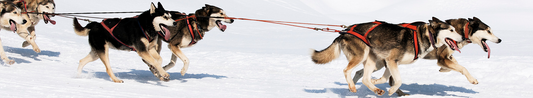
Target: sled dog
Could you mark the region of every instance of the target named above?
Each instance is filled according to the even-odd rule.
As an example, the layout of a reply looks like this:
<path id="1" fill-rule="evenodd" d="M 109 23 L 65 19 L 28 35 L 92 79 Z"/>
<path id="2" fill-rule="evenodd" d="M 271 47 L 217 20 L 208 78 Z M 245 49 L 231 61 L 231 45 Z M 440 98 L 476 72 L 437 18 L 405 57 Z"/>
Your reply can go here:
<path id="1" fill-rule="evenodd" d="M 372 91 L 379 95 L 384 94 L 384 91 L 376 87 L 371 83 L 370 78 L 372 72 L 376 67 L 376 61 L 383 61 L 394 79 L 395 84 L 391 87 L 390 92 L 395 92 L 401 85 L 401 78 L 399 77 L 398 64 L 409 64 L 415 62 L 419 57 L 423 57 L 436 48 L 446 45 L 453 49 L 457 49 L 456 43 L 449 43 L 453 41 L 462 41 L 461 36 L 456 32 L 454 27 L 434 17 L 429 22 L 429 24 L 422 22 L 417 22 L 406 24 L 391 24 L 384 22 L 372 22 L 352 25 L 338 36 L 330 46 L 323 50 L 319 51 L 315 50 L 312 54 L 312 60 L 318 64 L 326 64 L 339 56 L 341 50 L 343 51 L 349 61 L 348 65 L 344 70 L 345 77 L 351 92 L 356 92 L 355 85 L 351 78 L 351 71 L 358 65 L 364 63 L 363 84 L 367 86 Z M 389 93 L 390 96 L 393 93 Z"/>
<path id="2" fill-rule="evenodd" d="M 481 47 L 485 52 L 489 52 L 489 58 L 490 56 L 490 49 L 486 42 L 487 40 L 496 43 L 500 43 L 502 40 L 493 34 L 489 26 L 484 23 L 477 17 L 472 18 L 466 19 L 463 18 L 446 20 L 446 24 L 447 23 L 453 26 L 456 30 L 466 41 L 463 41 L 457 44 L 459 49 L 471 43 L 477 44 L 481 46 Z M 469 73 L 467 69 L 462 66 L 458 64 L 457 60 L 453 56 L 453 51 L 446 47 L 440 47 L 432 51 L 423 58 L 425 59 L 438 60 L 437 65 L 441 67 L 440 72 L 448 72 L 452 70 L 459 72 L 466 76 L 469 82 L 473 84 L 478 84 L 478 81 Z M 377 80 L 371 80 L 375 84 L 379 84 L 387 82 L 385 81 L 390 81 L 389 85 L 390 84 L 394 84 L 392 80 L 386 80 L 390 78 L 385 76 Z M 353 79 L 354 84 L 361 78 L 363 73 L 363 68 L 362 70 L 357 71 Z M 376 65 L 376 69 L 379 70 L 384 67 L 383 63 L 377 62 Z M 403 93 L 400 89 L 396 93 L 400 96 L 410 95 L 409 94 Z"/>
<path id="3" fill-rule="evenodd" d="M 24 31 L 22 30 L 17 31 L 17 34 L 21 37 L 27 40 L 23 42 L 22 47 L 26 47 L 30 45 L 32 46 L 34 51 L 40 54 L 40 50 L 35 41 L 36 39 L 35 26 L 38 24 L 40 20 L 45 20 L 43 21 L 47 24 L 49 22 L 53 24 L 57 23 L 49 18 L 53 16 L 54 15 L 46 14 L 43 13 L 54 13 L 55 11 L 55 4 L 54 0 L 12 0 L 18 7 L 22 9 L 23 12 L 29 12 L 25 14 L 25 18 L 26 17 L 30 18 L 28 19 L 30 23 L 29 24 L 21 25 L 17 25 L 18 28 L 24 29 Z"/>
<path id="4" fill-rule="evenodd" d="M 225 25 L 220 22 L 233 23 L 234 21 L 233 19 L 215 18 L 206 18 L 209 17 L 227 17 L 226 12 L 222 9 L 218 7 L 211 5 L 205 4 L 205 6 L 200 9 L 196 10 L 194 14 L 186 15 L 182 13 L 178 12 L 170 12 L 175 20 L 184 19 L 184 20 L 177 21 L 177 25 L 175 26 L 167 27 L 170 31 L 170 35 L 167 39 L 163 39 L 158 40 L 158 43 L 161 43 L 161 41 L 168 43 L 168 48 L 172 51 L 173 55 L 171 57 L 171 62 L 167 65 L 162 68 L 166 71 L 175 66 L 175 63 L 178 56 L 184 64 L 183 68 L 181 70 L 181 75 L 185 75 L 189 65 L 189 60 L 184 54 L 181 50 L 181 48 L 186 48 L 195 45 L 198 41 L 202 40 L 205 35 L 205 32 L 207 32 L 214 28 L 215 26 L 219 28 L 223 33 L 226 29 L 226 25 Z M 183 18 L 192 17 L 192 15 L 195 15 L 196 17 L 185 19 Z M 157 51 L 160 51 L 161 47 L 160 45 Z M 155 70 L 150 70 L 154 73 L 155 73 Z"/>
<path id="5" fill-rule="evenodd" d="M 176 22 L 172 18 L 171 14 L 167 12 L 159 2 L 157 8 L 152 2 L 150 9 L 144 12 L 137 17 L 120 19 L 119 18 L 103 20 L 101 23 L 96 22 L 92 22 L 83 27 L 78 23 L 77 19 L 74 19 L 74 28 L 77 35 L 84 36 L 89 36 L 89 43 L 91 47 L 91 51 L 85 58 L 81 59 L 78 68 L 78 73 L 81 73 L 82 69 L 87 63 L 100 59 L 106 67 L 106 70 L 113 82 L 119 83 L 123 83 L 123 81 L 118 79 L 113 73 L 111 67 L 108 56 L 109 48 L 120 50 L 135 51 L 143 60 L 151 65 L 149 67 L 159 71 L 156 75 L 161 81 L 169 81 L 169 75 L 161 66 L 162 60 L 157 51 L 158 43 L 157 45 L 157 40 L 166 36 L 170 33 L 166 26 L 175 26 Z"/>
<path id="6" fill-rule="evenodd" d="M 0 1 L 0 7 L 2 10 L 0 13 L 0 25 L 2 28 L 3 29 L 13 31 L 15 32 L 20 30 L 18 29 L 22 29 L 19 31 L 24 31 L 24 29 L 22 28 L 20 28 L 16 25 L 22 25 L 29 24 L 27 18 L 29 17 L 23 17 L 25 16 L 20 13 L 22 13 L 21 9 L 16 6 L 13 2 L 7 1 Z M 15 63 L 15 61 L 10 59 L 7 57 L 3 48 L 0 40 L 0 55 L 3 61 L 6 63 L 10 65 Z"/>

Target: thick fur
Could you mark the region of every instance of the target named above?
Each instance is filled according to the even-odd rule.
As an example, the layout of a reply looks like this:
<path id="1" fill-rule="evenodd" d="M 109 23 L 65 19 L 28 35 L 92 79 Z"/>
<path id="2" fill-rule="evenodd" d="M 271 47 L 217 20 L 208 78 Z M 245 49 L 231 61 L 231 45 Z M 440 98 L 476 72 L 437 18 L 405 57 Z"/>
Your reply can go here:
<path id="1" fill-rule="evenodd" d="M 412 30 L 394 24 L 384 23 L 378 26 L 367 35 L 371 46 L 368 46 L 358 38 L 349 34 L 342 34 L 334 40 L 333 45 L 339 45 L 337 46 L 330 46 L 324 51 L 318 51 L 314 52 L 312 58 L 315 63 L 325 63 L 315 61 L 326 61 L 326 63 L 332 60 L 326 59 L 332 57 L 320 57 L 321 55 L 338 56 L 338 54 L 326 54 L 329 53 L 337 53 L 342 50 L 345 54 L 349 62 L 348 66 L 343 70 L 351 92 L 356 92 L 355 84 L 351 78 L 351 73 L 353 68 L 362 63 L 364 63 L 363 83 L 371 90 L 380 96 L 385 92 L 374 86 L 374 85 L 370 80 L 370 74 L 376 69 L 376 63 L 385 63 L 389 69 L 390 75 L 395 78 L 394 84 L 389 91 L 394 93 L 401 85 L 401 80 L 399 77 L 397 66 L 400 64 L 407 64 L 415 62 L 417 60 L 413 60 L 414 56 L 418 56 L 422 57 L 426 55 L 434 49 L 431 45 L 428 31 L 432 31 L 437 46 L 445 46 L 444 39 L 449 38 L 460 41 L 462 40 L 460 35 L 455 32 L 453 27 L 435 18 L 432 19 L 429 25 L 421 22 L 413 23 L 411 25 L 416 25 L 418 30 L 416 31 L 418 36 L 420 48 L 420 54 L 413 54 L 415 53 L 413 49 L 414 45 L 413 43 Z M 362 24 L 357 24 L 356 30 L 359 32 L 365 32 L 377 24 L 369 23 L 364 23 Z M 338 49 L 329 49 L 329 48 L 341 47 Z M 393 93 L 389 93 L 390 96 Z"/>
<path id="2" fill-rule="evenodd" d="M 24 31 L 27 29 L 19 26 L 29 24 L 27 21 L 28 18 L 21 14 L 22 13 L 21 9 L 16 6 L 13 2 L 7 1 L 0 1 L 0 6 L 1 10 L 0 15 L 0 25 L 4 30 L 15 31 Z M 8 58 L 5 54 L 5 52 L 1 44 L 1 40 L 0 42 L 0 55 L 3 61 L 6 63 L 10 65 L 15 63 L 15 61 Z"/>
<path id="3" fill-rule="evenodd" d="M 482 49 L 486 49 L 482 44 L 482 39 L 496 39 L 496 43 L 500 43 L 502 39 L 500 39 L 493 34 L 488 32 L 492 32 L 489 26 L 484 23 L 476 17 L 472 19 L 465 19 L 463 18 L 446 20 L 446 23 L 448 23 L 456 29 L 457 33 L 466 38 L 465 36 L 469 36 L 470 39 L 464 39 L 466 40 L 470 40 L 474 43 L 480 45 Z M 440 47 L 432 51 L 424 57 L 424 59 L 437 60 L 437 65 L 443 67 L 438 71 L 443 72 L 448 72 L 452 70 L 459 72 L 466 76 L 468 81 L 473 84 L 478 84 L 478 81 L 469 73 L 467 69 L 462 66 L 458 64 L 457 60 L 452 55 L 454 52 L 447 47 Z M 354 84 L 363 76 L 364 70 L 362 69 L 357 71 L 353 79 Z M 372 80 L 376 83 L 382 83 L 386 82 L 389 77 L 382 77 L 377 80 Z M 458 47 L 461 48 L 471 43 L 466 41 L 458 42 Z M 379 70 L 385 66 L 384 63 L 379 62 L 376 64 L 377 70 L 375 71 Z M 410 95 L 409 94 L 403 93 L 400 89 L 396 93 L 400 96 Z M 471 35 L 491 35 L 489 36 L 473 36 Z M 466 27 L 472 28 L 465 30 L 465 25 L 470 24 Z M 392 78 L 391 79 L 389 84 L 394 84 Z M 469 35 L 465 35 L 465 32 L 469 32 Z M 472 29 L 476 27 L 478 29 Z M 478 34 L 480 33 L 486 33 L 484 34 Z"/>
<path id="4" fill-rule="evenodd" d="M 36 40 L 36 36 L 35 27 L 39 22 L 40 20 L 44 20 L 45 23 L 48 23 L 52 15 L 38 14 L 32 14 L 29 13 L 25 14 L 29 19 L 30 24 L 21 25 L 17 25 L 17 27 L 25 30 L 21 30 L 17 31 L 17 34 L 21 37 L 27 40 L 23 42 L 22 47 L 26 47 L 30 45 L 32 46 L 34 51 L 38 53 L 40 52 L 40 50 L 35 41 Z M 55 5 L 56 7 L 54 0 L 23 0 L 25 2 L 21 2 L 22 0 L 10 0 L 17 3 L 15 4 L 24 11 L 39 13 L 54 13 L 55 11 Z"/>
<path id="5" fill-rule="evenodd" d="M 162 68 L 166 71 L 175 66 L 176 61 L 178 57 L 181 59 L 184 64 L 183 68 L 181 70 L 181 75 L 185 75 L 189 65 L 189 60 L 184 54 L 181 50 L 181 48 L 185 48 L 193 46 L 195 44 L 189 44 L 193 41 L 197 42 L 203 39 L 199 36 L 204 36 L 205 32 L 209 31 L 216 26 L 217 21 L 222 21 L 228 23 L 233 23 L 234 21 L 233 19 L 213 18 L 205 18 L 210 16 L 213 17 L 227 17 L 227 16 L 224 10 L 218 7 L 206 4 L 205 6 L 198 10 L 193 14 L 199 18 L 190 18 L 188 19 L 194 32 L 195 39 L 192 39 L 191 34 L 188 27 L 187 20 L 178 21 L 176 26 L 169 27 L 170 32 L 170 39 L 166 41 L 164 39 L 158 40 L 159 42 L 163 41 L 168 43 L 168 47 L 172 52 L 173 54 L 171 58 L 171 62 L 167 65 Z M 173 19 L 180 19 L 188 17 L 179 12 L 173 12 Z M 161 50 L 161 46 L 158 49 L 159 52 Z M 155 73 L 155 69 L 151 71 Z M 197 28 L 200 31 L 196 31 Z M 225 31 L 222 28 L 221 31 Z"/>
<path id="6" fill-rule="evenodd" d="M 108 19 L 104 22 L 110 29 L 117 24 L 112 34 L 119 40 L 125 44 L 134 48 L 139 55 L 143 60 L 151 65 L 150 68 L 153 69 L 158 70 L 159 73 L 153 74 L 161 80 L 165 81 L 169 81 L 169 74 L 162 69 L 161 65 L 162 61 L 160 56 L 157 52 L 157 47 L 160 45 L 155 41 L 151 41 L 147 39 L 159 40 L 162 37 L 157 33 L 165 30 L 166 26 L 175 26 L 175 21 L 171 18 L 171 14 L 164 9 L 160 3 L 158 3 L 158 8 L 152 3 L 150 10 L 144 12 L 136 18 L 112 19 Z M 80 61 L 80 65 L 78 67 L 78 73 L 80 73 L 85 65 L 100 58 L 106 67 L 108 75 L 109 75 L 113 82 L 122 83 L 123 81 L 115 77 L 111 69 L 108 57 L 109 48 L 120 50 L 125 50 L 130 51 L 131 49 L 117 41 L 100 23 L 92 22 L 83 27 L 74 18 L 74 28 L 77 35 L 85 36 L 89 36 L 89 43 L 91 46 L 91 53 Z M 145 38 L 145 34 L 150 38 Z"/>

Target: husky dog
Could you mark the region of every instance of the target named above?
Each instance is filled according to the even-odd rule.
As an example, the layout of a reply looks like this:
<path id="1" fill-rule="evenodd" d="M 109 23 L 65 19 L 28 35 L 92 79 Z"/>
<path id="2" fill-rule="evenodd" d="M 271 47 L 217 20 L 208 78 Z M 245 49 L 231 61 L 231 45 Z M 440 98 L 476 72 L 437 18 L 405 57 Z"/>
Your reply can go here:
<path id="1" fill-rule="evenodd" d="M 220 17 L 227 17 L 226 12 L 222 9 L 218 7 L 206 4 L 200 9 L 196 10 L 195 14 L 187 15 L 183 14 L 179 12 L 170 12 L 175 20 L 182 19 L 185 20 L 176 21 L 178 22 L 176 26 L 168 27 L 170 31 L 170 35 L 165 39 L 158 40 L 158 43 L 162 43 L 160 42 L 163 41 L 168 43 L 168 47 L 172 52 L 173 54 L 171 58 L 171 62 L 167 65 L 162 68 L 166 71 L 175 66 L 175 63 L 178 57 L 185 63 L 181 71 L 181 75 L 185 75 L 189 65 L 189 59 L 185 56 L 181 50 L 181 48 L 185 48 L 190 47 L 194 45 L 204 37 L 206 31 L 207 32 L 213 29 L 216 25 L 223 33 L 227 26 L 220 22 L 232 23 L 235 21 L 232 19 L 225 19 Z M 193 16 L 191 15 L 196 15 L 196 18 L 190 18 L 186 19 L 185 18 Z M 156 73 L 155 70 L 150 70 L 154 73 Z M 207 18 L 209 17 L 217 17 L 219 18 Z M 158 49 L 161 50 L 161 45 Z"/>
<path id="2" fill-rule="evenodd" d="M 0 8 L 2 9 L 0 13 L 0 26 L 4 29 L 6 29 L 12 31 L 18 31 L 19 27 L 15 25 L 19 25 L 30 24 L 28 23 L 27 22 L 27 17 L 23 17 L 25 16 L 20 13 L 22 12 L 21 9 L 16 6 L 13 2 L 7 1 L 0 1 Z M 1 44 L 1 40 L 0 43 L 0 55 L 2 59 L 6 63 L 10 65 L 15 63 L 15 61 L 14 60 L 10 60 L 5 54 L 5 52 Z"/>
<path id="3" fill-rule="evenodd" d="M 28 29 L 23 31 L 21 30 L 17 31 L 17 34 L 26 40 L 26 41 L 23 42 L 22 47 L 28 47 L 26 46 L 32 45 L 34 51 L 38 53 L 41 51 L 35 42 L 36 38 L 35 27 L 39 22 L 40 20 L 44 20 L 45 24 L 49 22 L 53 24 L 57 23 L 49 18 L 54 15 L 46 14 L 44 13 L 54 13 L 55 11 L 55 4 L 54 0 L 12 0 L 12 1 L 17 3 L 15 4 L 25 12 L 29 12 L 25 15 L 29 18 L 30 24 L 22 25 L 17 25 L 18 28 L 26 28 Z M 33 12 L 33 14 L 29 13 Z M 40 14 L 35 14 L 38 13 Z"/>
<path id="4" fill-rule="evenodd" d="M 480 45 L 485 52 L 489 52 L 489 58 L 490 56 L 490 49 L 488 45 L 484 42 L 488 40 L 499 44 L 502 40 L 494 35 L 491 30 L 489 26 L 484 23 L 476 17 L 467 19 L 462 18 L 456 19 L 450 19 L 445 21 L 453 26 L 456 30 L 466 41 L 463 41 L 457 44 L 458 48 L 460 49 L 466 45 L 472 43 Z M 467 69 L 462 66 L 458 64 L 457 60 L 453 56 L 453 51 L 446 47 L 440 47 L 432 51 L 423 58 L 426 59 L 438 60 L 437 65 L 443 67 L 438 71 L 443 72 L 448 72 L 452 70 L 459 72 L 466 76 L 470 83 L 474 84 L 478 84 L 478 80 L 474 78 L 470 74 Z M 376 80 L 372 80 L 373 84 L 378 84 L 385 83 L 389 79 L 388 75 L 383 75 L 385 76 Z M 362 77 L 363 69 L 357 71 L 353 79 L 354 84 Z M 377 71 L 384 67 L 383 63 L 377 61 L 376 66 Z M 410 95 L 409 94 L 403 93 L 400 89 L 396 93 L 400 96 Z M 390 85 L 394 84 L 391 77 Z"/>
<path id="5" fill-rule="evenodd" d="M 457 34 L 454 27 L 434 17 L 429 21 L 430 25 L 423 22 L 418 22 L 407 24 L 396 25 L 383 22 L 377 22 L 357 24 L 348 27 L 350 28 L 344 31 L 349 33 L 341 33 L 329 47 L 321 51 L 314 51 L 312 55 L 312 60 L 318 64 L 326 64 L 339 56 L 341 50 L 343 51 L 349 61 L 348 65 L 344 70 L 345 77 L 351 92 L 356 92 L 355 85 L 351 78 L 351 71 L 359 64 L 364 63 L 363 83 L 372 91 L 379 95 L 384 94 L 384 91 L 376 87 L 371 83 L 370 78 L 371 73 L 376 67 L 376 61 L 383 61 L 395 80 L 395 84 L 391 87 L 390 92 L 395 92 L 401 85 L 401 78 L 399 77 L 398 64 L 409 64 L 415 62 L 418 57 L 423 57 L 436 48 L 446 45 L 450 47 L 456 47 L 455 43 L 448 43 L 452 40 L 462 41 L 461 36 Z"/>
<path id="6" fill-rule="evenodd" d="M 123 83 L 123 81 L 114 76 L 113 72 L 112 72 L 108 57 L 108 52 L 109 48 L 120 50 L 136 51 L 139 56 L 146 62 L 150 64 L 149 68 L 155 68 L 158 72 L 156 76 L 163 81 L 169 81 L 169 75 L 161 66 L 162 60 L 157 50 L 159 44 L 155 41 L 169 33 L 167 26 L 175 26 L 176 24 L 172 18 L 171 14 L 166 11 L 159 2 L 157 8 L 152 2 L 150 9 L 144 12 L 135 18 L 113 19 L 109 19 L 105 20 L 100 23 L 94 22 L 89 23 L 86 27 L 82 27 L 75 18 L 74 23 L 76 34 L 82 36 L 89 36 L 89 43 L 91 47 L 91 52 L 85 58 L 81 59 L 78 68 L 78 73 L 81 73 L 83 67 L 88 63 L 96 60 L 100 58 L 106 67 L 106 70 L 113 82 L 119 83 Z"/>

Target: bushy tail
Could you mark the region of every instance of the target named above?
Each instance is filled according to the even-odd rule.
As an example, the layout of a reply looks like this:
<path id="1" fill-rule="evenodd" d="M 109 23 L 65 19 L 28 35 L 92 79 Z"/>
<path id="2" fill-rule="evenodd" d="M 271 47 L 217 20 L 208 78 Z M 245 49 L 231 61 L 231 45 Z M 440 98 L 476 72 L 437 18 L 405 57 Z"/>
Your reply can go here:
<path id="1" fill-rule="evenodd" d="M 312 57 L 312 61 L 317 64 L 325 64 L 330 62 L 335 59 L 339 57 L 341 51 L 340 46 L 339 40 L 337 38 L 329 47 L 325 49 L 320 51 L 314 50 L 313 49 Z"/>
<path id="2" fill-rule="evenodd" d="M 84 27 L 82 27 L 79 23 L 77 18 L 74 18 L 73 22 L 75 23 L 73 23 L 74 27 L 75 33 L 80 36 L 87 36 L 90 30 L 91 29 L 88 29 Z"/>

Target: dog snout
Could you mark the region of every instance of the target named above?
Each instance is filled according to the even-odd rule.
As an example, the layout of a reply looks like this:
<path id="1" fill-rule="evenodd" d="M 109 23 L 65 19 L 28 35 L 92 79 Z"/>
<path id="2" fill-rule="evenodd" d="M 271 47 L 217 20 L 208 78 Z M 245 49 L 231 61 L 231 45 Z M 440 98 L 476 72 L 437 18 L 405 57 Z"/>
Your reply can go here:
<path id="1" fill-rule="evenodd" d="M 230 19 L 230 23 L 233 23 L 234 21 L 234 19 Z"/>
<path id="2" fill-rule="evenodd" d="M 501 43 L 502 40 L 500 39 L 499 38 L 497 42 L 498 44 Z"/>
<path id="3" fill-rule="evenodd" d="M 22 22 L 22 24 L 28 23 L 27 22 L 27 20 L 25 18 Z"/>

